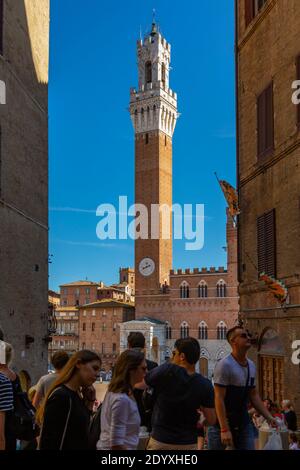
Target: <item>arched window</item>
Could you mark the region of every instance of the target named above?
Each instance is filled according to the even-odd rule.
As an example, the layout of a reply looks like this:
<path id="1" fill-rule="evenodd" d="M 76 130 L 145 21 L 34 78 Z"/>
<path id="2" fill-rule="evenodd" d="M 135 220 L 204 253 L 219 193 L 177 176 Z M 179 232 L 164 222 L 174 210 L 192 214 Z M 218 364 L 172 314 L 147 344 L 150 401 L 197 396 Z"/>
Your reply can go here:
<path id="1" fill-rule="evenodd" d="M 226 297 L 226 283 L 222 280 L 220 280 L 217 284 L 217 297 L 220 298 Z"/>
<path id="2" fill-rule="evenodd" d="M 170 325 L 167 321 L 166 323 L 166 339 L 172 339 L 172 330 Z"/>
<path id="3" fill-rule="evenodd" d="M 166 78 L 166 72 L 165 65 L 166 64 L 162 63 L 161 70 L 161 77 L 163 88 L 165 88 Z"/>
<path id="4" fill-rule="evenodd" d="M 200 322 L 198 329 L 198 339 L 201 340 L 207 340 L 208 338 L 208 329 L 207 324 L 203 321 Z"/>
<path id="5" fill-rule="evenodd" d="M 180 330 L 180 335 L 182 339 L 185 338 L 189 337 L 189 327 L 187 322 L 183 322 L 181 325 Z"/>
<path id="6" fill-rule="evenodd" d="M 226 338 L 227 329 L 226 325 L 222 320 L 217 326 L 217 339 L 220 340 L 225 340 Z"/>
<path id="7" fill-rule="evenodd" d="M 145 78 L 146 84 L 152 82 L 152 66 L 151 61 L 147 61 L 145 65 Z"/>
<path id="8" fill-rule="evenodd" d="M 185 280 L 180 286 L 180 298 L 189 298 L 189 286 Z"/>
<path id="9" fill-rule="evenodd" d="M 198 297 L 205 298 L 208 296 L 208 290 L 207 285 L 205 281 L 201 281 L 198 286 Z"/>
<path id="10" fill-rule="evenodd" d="M 144 124 L 144 110 L 145 109 L 141 108 L 141 121 L 142 127 Z"/>

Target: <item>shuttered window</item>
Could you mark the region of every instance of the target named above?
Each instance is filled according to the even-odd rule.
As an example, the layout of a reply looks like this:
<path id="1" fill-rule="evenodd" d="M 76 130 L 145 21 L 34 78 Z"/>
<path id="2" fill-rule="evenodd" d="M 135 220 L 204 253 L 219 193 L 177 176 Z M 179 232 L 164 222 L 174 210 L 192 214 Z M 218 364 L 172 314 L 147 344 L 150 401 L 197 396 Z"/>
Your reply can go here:
<path id="1" fill-rule="evenodd" d="M 269 275 L 276 277 L 276 235 L 275 212 L 275 208 L 269 212 L 257 218 L 257 245 L 258 267 L 258 275 L 264 272 Z"/>
<path id="2" fill-rule="evenodd" d="M 259 96 L 257 100 L 257 124 L 258 146 L 258 158 L 262 157 L 272 151 L 274 147 L 274 124 L 273 101 L 273 81 Z"/>

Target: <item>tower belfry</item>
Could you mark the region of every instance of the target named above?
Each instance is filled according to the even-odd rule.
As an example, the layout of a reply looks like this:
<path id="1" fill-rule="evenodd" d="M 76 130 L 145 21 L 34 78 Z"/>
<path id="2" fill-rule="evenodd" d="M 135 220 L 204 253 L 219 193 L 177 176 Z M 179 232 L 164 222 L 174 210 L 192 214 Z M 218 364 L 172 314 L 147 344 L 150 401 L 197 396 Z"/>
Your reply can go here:
<path id="1" fill-rule="evenodd" d="M 172 266 L 172 216 L 167 222 L 170 226 L 170 239 L 163 239 L 161 235 L 163 231 L 161 214 L 159 221 L 159 237 L 151 240 L 151 205 L 155 204 L 172 206 L 172 138 L 178 116 L 177 109 L 177 94 L 169 88 L 169 77 L 171 54 L 171 46 L 159 32 L 154 18 L 151 31 L 145 38 L 137 41 L 138 77 L 138 89 L 130 89 L 130 113 L 135 132 L 135 204 L 142 204 L 148 208 L 148 239 L 136 239 L 135 244 L 136 300 L 137 310 L 140 296 L 152 294 L 165 284 L 169 284 L 169 273 Z"/>

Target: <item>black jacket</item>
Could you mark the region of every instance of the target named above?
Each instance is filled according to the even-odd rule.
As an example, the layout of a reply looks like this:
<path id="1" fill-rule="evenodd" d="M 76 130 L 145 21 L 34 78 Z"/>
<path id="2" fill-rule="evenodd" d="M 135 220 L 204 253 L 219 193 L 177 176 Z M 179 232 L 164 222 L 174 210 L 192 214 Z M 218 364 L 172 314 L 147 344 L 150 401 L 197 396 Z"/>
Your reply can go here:
<path id="1" fill-rule="evenodd" d="M 89 432 L 90 418 L 91 414 L 83 402 L 78 393 L 71 390 L 63 384 L 53 392 L 48 399 L 46 404 L 44 418 L 40 440 L 40 449 L 43 450 L 87 450 L 89 447 Z"/>

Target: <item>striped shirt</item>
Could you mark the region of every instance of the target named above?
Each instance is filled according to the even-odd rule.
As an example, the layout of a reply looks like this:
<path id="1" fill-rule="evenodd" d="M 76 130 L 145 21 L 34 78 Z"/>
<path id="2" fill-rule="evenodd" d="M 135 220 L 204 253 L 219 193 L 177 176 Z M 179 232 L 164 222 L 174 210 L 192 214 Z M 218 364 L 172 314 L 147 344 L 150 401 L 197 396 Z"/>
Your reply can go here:
<path id="1" fill-rule="evenodd" d="M 0 372 L 0 411 L 5 412 L 13 410 L 13 390 L 11 382 L 5 375 Z"/>

